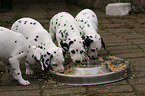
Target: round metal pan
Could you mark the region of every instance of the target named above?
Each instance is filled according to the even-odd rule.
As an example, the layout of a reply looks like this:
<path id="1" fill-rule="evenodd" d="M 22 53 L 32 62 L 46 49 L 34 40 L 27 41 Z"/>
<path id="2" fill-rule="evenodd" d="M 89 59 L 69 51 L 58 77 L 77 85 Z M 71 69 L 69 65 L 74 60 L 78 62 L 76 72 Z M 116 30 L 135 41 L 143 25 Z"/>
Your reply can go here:
<path id="1" fill-rule="evenodd" d="M 115 60 L 122 61 L 126 64 L 126 67 L 116 72 L 110 72 L 112 71 L 103 74 L 89 75 L 67 75 L 59 73 L 55 73 L 54 71 L 50 70 L 49 72 L 51 77 L 55 80 L 60 83 L 63 83 L 67 85 L 93 85 L 102 84 L 111 83 L 122 80 L 130 76 L 131 74 L 130 63 L 127 61 L 123 59 L 119 58 L 111 58 L 109 57 L 109 59 Z M 94 63 L 97 62 L 98 64 L 98 61 L 92 60 L 90 61 Z M 108 58 L 108 57 L 102 57 L 104 58 Z"/>

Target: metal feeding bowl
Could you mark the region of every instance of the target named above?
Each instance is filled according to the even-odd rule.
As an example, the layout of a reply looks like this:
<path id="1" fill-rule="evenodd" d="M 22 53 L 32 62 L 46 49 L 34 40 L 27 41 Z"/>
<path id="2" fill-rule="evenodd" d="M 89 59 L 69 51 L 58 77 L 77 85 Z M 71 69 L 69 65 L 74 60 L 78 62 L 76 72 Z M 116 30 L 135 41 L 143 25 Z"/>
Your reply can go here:
<path id="1" fill-rule="evenodd" d="M 79 65 L 70 65 L 66 71 L 62 74 L 62 73 L 55 72 L 51 70 L 49 72 L 51 77 L 55 80 L 60 83 L 63 83 L 67 85 L 92 85 L 103 84 L 110 83 L 122 80 L 130 76 L 131 74 L 130 63 L 127 61 L 123 59 L 115 57 L 116 56 L 106 56 L 102 57 L 98 57 L 98 59 L 96 60 L 91 60 L 83 63 Z"/>

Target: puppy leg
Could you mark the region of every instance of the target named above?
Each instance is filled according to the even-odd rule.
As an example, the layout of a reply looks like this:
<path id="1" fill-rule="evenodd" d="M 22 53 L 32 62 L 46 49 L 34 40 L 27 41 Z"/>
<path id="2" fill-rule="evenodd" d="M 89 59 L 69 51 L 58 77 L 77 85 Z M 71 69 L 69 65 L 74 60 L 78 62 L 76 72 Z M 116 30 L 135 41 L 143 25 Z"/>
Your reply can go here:
<path id="1" fill-rule="evenodd" d="M 5 64 L 4 65 L 8 74 L 8 75 L 10 79 L 14 79 L 12 76 L 12 72 L 10 63 L 8 62 L 4 62 Z"/>
<path id="2" fill-rule="evenodd" d="M 19 58 L 20 60 L 19 55 L 15 55 L 17 56 L 13 56 L 12 58 L 9 58 L 9 62 L 11 65 L 12 74 L 14 79 L 18 80 L 20 84 L 24 85 L 28 85 L 31 83 L 28 81 L 23 79 L 21 73 L 19 65 L 19 60 L 20 62 Z"/>
<path id="3" fill-rule="evenodd" d="M 26 75 L 33 75 L 34 73 L 32 69 L 30 64 L 26 62 L 25 61 L 26 69 Z"/>

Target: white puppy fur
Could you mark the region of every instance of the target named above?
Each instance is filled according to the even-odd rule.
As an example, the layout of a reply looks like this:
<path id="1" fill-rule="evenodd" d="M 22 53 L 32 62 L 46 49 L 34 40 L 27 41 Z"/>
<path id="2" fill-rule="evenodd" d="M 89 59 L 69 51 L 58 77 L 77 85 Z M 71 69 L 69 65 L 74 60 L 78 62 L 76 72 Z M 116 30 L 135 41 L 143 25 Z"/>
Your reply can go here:
<path id="1" fill-rule="evenodd" d="M 38 60 L 35 60 L 40 58 L 40 54 L 37 49 L 38 48 L 33 48 L 31 45 L 22 34 L 18 33 L 3 27 L 0 27 L 0 57 L 1 60 L 5 61 L 5 64 L 4 64 L 7 71 L 10 76 L 15 79 L 18 80 L 20 84 L 25 85 L 27 85 L 31 83 L 28 81 L 23 79 L 22 76 L 20 69 L 19 64 L 21 60 L 24 60 L 27 67 L 26 68 L 26 74 L 31 74 L 34 72 L 28 68 L 30 68 L 29 64 L 34 65 L 38 62 L 35 62 Z"/>
<path id="2" fill-rule="evenodd" d="M 96 14 L 91 10 L 89 9 L 85 9 L 81 11 L 80 11 L 75 18 L 76 20 L 79 24 L 79 25 L 83 32 L 83 38 L 85 39 L 85 43 L 87 48 L 87 53 L 90 58 L 93 59 L 97 58 L 98 51 L 101 49 L 101 41 L 102 39 L 98 33 L 98 22 Z M 102 42 L 103 44 L 103 41 Z"/>
<path id="3" fill-rule="evenodd" d="M 63 52 L 62 48 L 57 47 L 52 40 L 51 36 L 50 35 L 42 26 L 39 22 L 31 18 L 22 18 L 18 20 L 12 25 L 11 30 L 15 30 L 14 31 L 22 33 L 30 43 L 34 46 L 36 46 L 36 48 L 40 48 L 44 51 L 40 53 L 42 54 L 41 58 L 44 63 L 45 63 L 44 66 L 46 68 L 48 68 L 49 62 L 51 66 L 51 68 L 55 71 L 60 71 L 60 72 L 64 71 L 63 63 L 64 61 Z M 46 58 L 50 55 L 51 53 L 51 58 Z M 43 69 L 44 71 L 44 68 L 42 68 Z"/>
<path id="4" fill-rule="evenodd" d="M 61 12 L 52 17 L 52 19 L 50 21 L 49 31 L 54 41 L 56 39 L 59 46 L 63 48 L 64 48 L 65 51 L 69 51 L 70 55 L 71 58 L 74 63 L 79 63 L 83 61 L 84 59 L 84 53 L 85 51 L 84 46 L 84 42 L 81 37 L 82 31 L 81 33 L 81 29 L 80 29 L 78 24 L 74 18 L 73 16 L 66 12 Z"/>

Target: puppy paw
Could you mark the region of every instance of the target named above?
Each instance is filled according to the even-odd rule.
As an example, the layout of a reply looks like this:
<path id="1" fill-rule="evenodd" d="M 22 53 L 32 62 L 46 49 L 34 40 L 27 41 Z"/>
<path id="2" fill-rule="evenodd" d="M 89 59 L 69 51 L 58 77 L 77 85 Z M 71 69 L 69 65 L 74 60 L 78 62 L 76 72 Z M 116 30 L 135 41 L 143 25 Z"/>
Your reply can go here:
<path id="1" fill-rule="evenodd" d="M 19 83 L 22 85 L 30 85 L 31 83 L 29 81 L 25 80 Z"/>
<path id="2" fill-rule="evenodd" d="M 26 75 L 33 75 L 34 73 L 32 69 L 26 69 Z"/>

